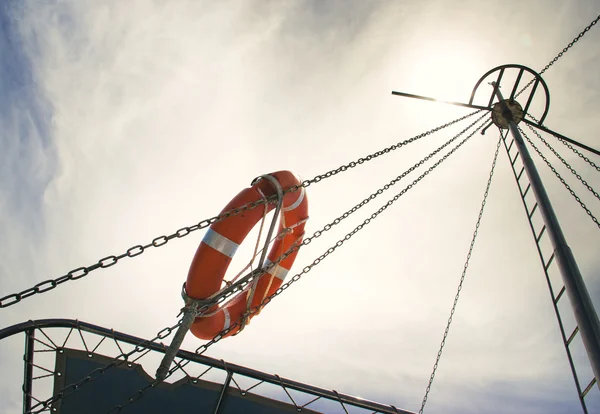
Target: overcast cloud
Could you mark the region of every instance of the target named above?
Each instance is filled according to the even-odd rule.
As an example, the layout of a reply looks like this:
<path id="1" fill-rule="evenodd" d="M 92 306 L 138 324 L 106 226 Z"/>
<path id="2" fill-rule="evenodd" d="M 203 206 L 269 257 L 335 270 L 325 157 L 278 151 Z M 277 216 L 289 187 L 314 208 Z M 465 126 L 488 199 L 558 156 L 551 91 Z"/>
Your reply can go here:
<path id="1" fill-rule="evenodd" d="M 539 70 L 599 13 L 596 1 L 542 1 L 279 1 L 58 1 L 5 1 L 0 7 L 0 296 L 25 288 L 217 214 L 233 195 L 260 174 L 288 168 L 307 179 L 466 114 L 468 110 L 391 96 L 392 89 L 465 102 L 479 76 L 503 63 L 520 63 Z M 242 334 L 211 347 L 207 355 L 411 410 L 418 410 L 456 290 L 499 134 L 491 128 L 485 136 L 478 135 L 355 237 L 268 306 Z M 456 316 L 428 404 L 427 412 L 470 412 L 559 413 L 577 411 L 578 403 L 548 292 L 507 158 L 502 148 L 486 210 Z M 0 311 L 2 327 L 31 319 L 74 318 L 147 338 L 174 321 L 181 305 L 179 292 L 202 231 L 183 239 Z M 598 149 L 600 91 L 600 29 L 595 28 L 544 75 L 553 97 L 546 125 Z M 309 235 L 362 200 L 460 130 L 467 124 L 436 134 L 307 189 L 310 205 Z M 543 164 L 537 163 L 597 308 L 600 304 L 600 231 Z M 20 411 L 22 337 L 0 342 L 0 408 L 9 413 Z M 348 219 L 344 225 L 301 250 L 293 270 L 300 270 L 416 177 L 415 173 Z M 599 174 L 557 142 L 556 146 L 595 189 L 600 189 Z M 569 177 L 584 202 L 600 217 L 599 201 Z M 190 335 L 183 346 L 194 350 L 201 342 Z M 595 411 L 600 410 L 600 392 L 594 388 Z M 578 348 L 577 361 L 586 360 Z"/>

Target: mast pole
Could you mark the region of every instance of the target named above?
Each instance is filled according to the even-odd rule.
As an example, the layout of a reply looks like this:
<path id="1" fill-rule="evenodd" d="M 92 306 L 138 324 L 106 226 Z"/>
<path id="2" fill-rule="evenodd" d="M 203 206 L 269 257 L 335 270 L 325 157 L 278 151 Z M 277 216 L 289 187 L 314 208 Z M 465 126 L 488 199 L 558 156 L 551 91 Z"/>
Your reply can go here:
<path id="1" fill-rule="evenodd" d="M 596 380 L 596 384 L 600 389 L 600 322 L 577 264 L 572 252 L 568 245 L 540 177 L 512 115 L 496 83 L 492 82 L 495 93 L 503 109 L 503 116 L 509 121 L 508 126 L 516 144 L 524 167 L 529 179 L 549 237 L 553 246 L 555 258 L 578 325 L 585 348 Z"/>

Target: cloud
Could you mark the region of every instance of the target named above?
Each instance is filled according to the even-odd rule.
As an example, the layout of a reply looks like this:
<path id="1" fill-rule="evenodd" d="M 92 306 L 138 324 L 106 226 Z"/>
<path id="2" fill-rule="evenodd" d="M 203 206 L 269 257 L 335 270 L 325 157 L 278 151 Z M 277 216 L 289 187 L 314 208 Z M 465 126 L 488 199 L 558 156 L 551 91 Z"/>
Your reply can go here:
<path id="1" fill-rule="evenodd" d="M 2 130 L 0 137 L 0 149 L 3 161 L 0 165 L 0 208 L 3 213 L 0 217 L 0 227 L 3 231 L 3 248 L 7 256 L 16 259 L 13 261 L 5 261 L 0 265 L 2 285 L 16 280 L 20 271 L 29 274 L 34 270 L 28 258 L 35 255 L 38 245 L 39 236 L 43 235 L 43 191 L 51 178 L 56 162 L 53 146 L 49 138 L 49 112 L 48 102 L 36 93 L 38 85 L 34 79 L 32 63 L 24 52 L 23 42 L 18 29 L 18 19 L 21 13 L 18 8 L 5 5 L 0 10 L 0 52 L 3 57 L 0 67 L 2 78 L 0 85 L 0 122 Z M 22 263 L 17 267 L 12 267 L 12 263 Z"/>
<path id="2" fill-rule="evenodd" d="M 439 1 L 421 5 L 393 2 L 286 2 L 252 4 L 232 2 L 87 2 L 61 1 L 3 9 L 1 52 L 15 57 L 3 60 L 2 87 L 12 98 L 0 100 L 3 110 L 1 199 L 3 236 L 1 242 L 2 292 L 16 291 L 214 215 L 258 174 L 290 168 L 306 179 L 466 114 L 463 110 L 389 96 L 392 89 L 463 100 L 478 77 L 496 64 L 516 61 L 541 67 L 584 22 L 570 6 L 568 19 L 547 15 L 547 24 L 505 29 L 510 22 L 529 23 L 534 5 L 522 12 L 466 1 L 450 7 Z M 242 335 L 212 347 L 210 354 L 289 377 L 415 409 L 428 380 L 470 241 L 497 138 L 493 131 L 476 137 L 364 230 L 272 303 Z M 465 411 L 472 400 L 505 402 L 513 390 L 524 390 L 506 410 L 516 412 L 536 405 L 546 394 L 571 404 L 575 395 L 554 392 L 568 372 L 544 281 L 505 155 L 501 153 L 472 261 L 430 402 L 433 412 L 449 405 Z M 181 304 L 178 293 L 201 234 L 194 234 L 61 287 L 2 312 L 4 326 L 29 318 L 72 317 L 148 337 L 173 322 Z M 316 230 L 401 173 L 461 129 L 458 125 L 307 189 L 312 212 L 308 232 Z M 549 190 L 593 293 L 598 291 L 597 232 L 576 209 L 559 183 L 544 171 Z M 552 82 L 553 104 L 547 125 L 565 128 L 577 136 L 593 129 L 595 112 L 582 110 L 573 115 L 568 92 L 594 85 L 594 70 L 570 79 L 575 89 Z M 303 248 L 294 269 L 300 269 L 392 196 L 386 193 L 317 241 Z M 592 33 L 570 53 L 577 62 L 595 41 Z M 587 168 L 573 153 L 568 159 L 584 172 Z M 399 191 L 417 176 L 412 174 L 392 191 Z M 189 337 L 184 347 L 194 349 L 199 341 Z M 597 92 L 590 90 L 584 99 L 593 103 Z"/>

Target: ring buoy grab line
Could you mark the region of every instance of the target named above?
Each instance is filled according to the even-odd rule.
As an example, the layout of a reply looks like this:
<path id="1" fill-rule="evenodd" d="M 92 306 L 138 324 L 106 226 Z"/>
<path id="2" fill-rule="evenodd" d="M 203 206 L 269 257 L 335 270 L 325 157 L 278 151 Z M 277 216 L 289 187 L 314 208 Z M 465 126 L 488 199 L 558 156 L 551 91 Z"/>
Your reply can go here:
<path id="1" fill-rule="evenodd" d="M 273 203 L 266 203 L 263 208 L 254 208 L 212 224 L 207 231 L 195 254 L 190 267 L 185 286 L 185 292 L 190 298 L 201 300 L 209 298 L 220 290 L 227 269 L 238 248 L 255 225 L 274 207 Z M 260 306 L 265 298 L 273 294 L 283 283 L 298 253 L 297 249 L 266 272 L 258 276 L 251 302 L 247 303 L 254 282 L 249 283 L 244 289 L 225 305 L 215 305 L 202 315 L 197 316 L 190 329 L 195 336 L 201 339 L 210 340 L 222 331 L 237 323 L 224 337 L 236 334 L 253 315 L 247 315 L 246 310 Z M 301 181 L 290 171 L 280 171 L 268 174 L 280 184 L 284 193 L 277 234 L 263 267 L 275 262 L 291 248 L 301 244 L 308 215 L 308 203 L 304 187 L 300 187 L 297 191 L 285 192 L 291 188 L 301 185 Z M 235 196 L 225 207 L 221 213 L 276 195 L 276 188 L 269 180 L 261 179 Z"/>

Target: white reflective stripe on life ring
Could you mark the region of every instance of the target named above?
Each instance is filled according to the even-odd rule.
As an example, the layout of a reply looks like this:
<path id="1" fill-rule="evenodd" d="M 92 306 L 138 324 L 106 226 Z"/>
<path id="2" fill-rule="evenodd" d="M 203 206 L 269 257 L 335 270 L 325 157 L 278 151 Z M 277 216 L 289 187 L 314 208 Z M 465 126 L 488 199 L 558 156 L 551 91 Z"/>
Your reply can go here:
<path id="1" fill-rule="evenodd" d="M 230 314 L 227 308 L 223 308 L 224 317 L 225 317 L 224 325 L 223 329 L 228 329 L 230 326 L 231 321 Z"/>
<path id="2" fill-rule="evenodd" d="M 302 202 L 305 196 L 305 189 L 306 188 L 302 187 L 300 189 L 300 194 L 297 200 L 291 205 L 282 209 L 285 212 L 291 211 L 298 207 Z"/>
<path id="3" fill-rule="evenodd" d="M 215 231 L 209 228 L 204 237 L 202 241 L 209 246 L 223 254 L 229 257 L 233 257 L 237 250 L 240 245 L 236 243 Z"/>
<path id="4" fill-rule="evenodd" d="M 268 273 L 276 277 L 282 281 L 284 281 L 288 274 L 289 270 L 283 267 L 278 264 L 269 270 Z M 265 267 L 271 265 L 272 262 L 266 258 L 265 263 Z"/>

